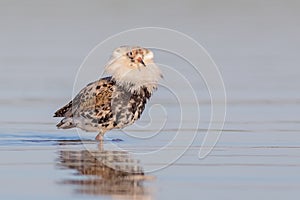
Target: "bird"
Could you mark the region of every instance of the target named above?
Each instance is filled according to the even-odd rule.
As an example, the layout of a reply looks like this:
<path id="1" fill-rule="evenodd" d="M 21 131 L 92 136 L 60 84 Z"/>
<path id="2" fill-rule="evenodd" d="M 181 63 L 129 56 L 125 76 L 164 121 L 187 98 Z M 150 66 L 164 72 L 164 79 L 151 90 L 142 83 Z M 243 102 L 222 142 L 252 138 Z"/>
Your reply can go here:
<path id="1" fill-rule="evenodd" d="M 67 104 L 54 113 L 54 117 L 64 117 L 56 126 L 61 129 L 79 128 L 88 132 L 97 132 L 96 140 L 102 141 L 105 133 L 113 129 L 121 129 L 132 124 L 139 119 L 145 108 L 146 104 L 154 92 L 158 87 L 159 80 L 163 78 L 162 72 L 159 67 L 154 61 L 154 55 L 151 50 L 138 46 L 120 46 L 114 50 L 104 69 L 107 76 L 90 83 L 85 87 Z"/>

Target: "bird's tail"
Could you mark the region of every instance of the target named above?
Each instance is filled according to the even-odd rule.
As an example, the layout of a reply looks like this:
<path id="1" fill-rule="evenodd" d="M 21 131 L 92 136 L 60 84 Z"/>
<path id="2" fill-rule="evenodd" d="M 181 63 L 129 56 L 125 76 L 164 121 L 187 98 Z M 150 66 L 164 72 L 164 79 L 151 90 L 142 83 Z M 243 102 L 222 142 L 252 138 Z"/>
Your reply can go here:
<path id="1" fill-rule="evenodd" d="M 66 118 L 62 119 L 57 125 L 56 124 L 57 128 L 61 129 L 65 129 L 74 128 L 75 126 L 74 122 L 73 122 L 72 118 Z"/>

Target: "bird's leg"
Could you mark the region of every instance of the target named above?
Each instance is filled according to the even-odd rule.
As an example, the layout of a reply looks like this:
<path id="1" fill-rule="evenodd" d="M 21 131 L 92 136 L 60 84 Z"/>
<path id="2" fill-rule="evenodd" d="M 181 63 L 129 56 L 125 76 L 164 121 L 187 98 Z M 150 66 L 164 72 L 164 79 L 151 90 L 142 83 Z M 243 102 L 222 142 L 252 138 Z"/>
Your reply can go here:
<path id="1" fill-rule="evenodd" d="M 105 132 L 101 130 L 95 138 L 95 140 L 100 141 L 102 142 L 103 140 L 104 134 Z"/>
<path id="2" fill-rule="evenodd" d="M 103 137 L 102 133 L 99 133 L 95 138 L 95 140 L 99 141 L 103 141 Z"/>

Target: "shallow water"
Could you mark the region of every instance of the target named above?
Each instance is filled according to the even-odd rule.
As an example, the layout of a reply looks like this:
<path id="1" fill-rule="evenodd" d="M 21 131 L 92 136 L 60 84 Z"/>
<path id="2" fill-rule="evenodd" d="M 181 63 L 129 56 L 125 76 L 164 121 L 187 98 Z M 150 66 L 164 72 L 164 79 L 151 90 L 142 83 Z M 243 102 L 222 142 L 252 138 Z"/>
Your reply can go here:
<path id="1" fill-rule="evenodd" d="M 180 199 L 186 198 L 199 199 L 288 199 L 297 198 L 300 193 L 300 131 L 299 55 L 299 43 L 297 39 L 300 32 L 298 3 L 293 1 L 251 1 L 247 3 L 238 1 L 227 1 L 223 3 L 192 1 L 188 6 L 180 3 L 168 4 L 149 2 L 132 6 L 103 3 L 92 1 L 88 4 L 77 1 L 52 2 L 30 1 L 25 2 L 1 1 L 0 6 L 0 44 L 0 112 L 0 199 Z M 185 139 L 165 151 L 170 157 L 177 152 L 185 152 L 178 160 L 170 165 L 165 156 L 147 160 L 143 153 L 152 152 L 162 147 L 174 137 L 179 124 L 179 111 L 174 96 L 162 87 L 156 92 L 137 126 L 126 128 L 127 135 L 119 131 L 112 131 L 108 133 L 102 145 L 94 141 L 95 133 L 79 133 L 75 130 L 57 130 L 55 125 L 59 119 L 52 118 L 53 112 L 71 98 L 76 73 L 81 62 L 92 48 L 107 37 L 120 31 L 138 26 L 160 26 L 174 28 L 190 35 L 206 47 L 218 65 L 225 83 L 227 94 L 227 114 L 225 126 L 218 144 L 205 159 L 198 159 L 198 153 L 207 129 L 210 116 L 209 96 L 202 81 L 197 94 L 200 102 L 201 119 L 195 140 L 187 151 Z M 158 61 L 169 64 L 178 70 L 189 73 L 184 62 L 176 61 L 158 51 Z M 157 104 L 162 104 L 168 114 L 167 123 L 160 133 L 155 135 L 156 127 L 160 126 L 161 118 L 165 119 L 164 113 L 155 107 L 149 112 L 149 107 Z M 187 136 L 194 135 L 194 118 L 187 118 L 181 133 Z M 195 107 L 187 102 L 183 103 L 185 109 L 191 110 Z M 179 88 L 183 86 L 178 82 L 170 80 L 174 87 Z M 148 139 L 139 140 L 131 136 L 142 136 Z M 146 127 L 151 120 L 153 127 Z M 171 13 L 166 16 L 166 9 Z M 140 14 L 138 18 L 132 13 Z M 89 81 L 95 78 L 86 77 Z M 113 146 L 120 147 L 116 151 Z M 148 172 L 154 168 L 159 170 Z M 194 80 L 191 72 L 190 77 Z"/>
<path id="2" fill-rule="evenodd" d="M 199 148 L 204 134 L 200 131 L 194 143 L 179 160 L 167 167 L 162 159 L 140 162 L 135 155 L 130 155 L 130 152 L 147 151 L 156 150 L 168 140 L 168 134 L 172 134 L 172 130 L 164 130 L 165 134 L 151 142 L 144 142 L 136 141 L 117 131 L 110 132 L 102 146 L 93 140 L 94 134 L 88 134 L 83 138 L 79 136 L 76 131 L 56 131 L 54 123 L 10 122 L 2 122 L 0 143 L 1 159 L 0 163 L 1 173 L 0 189 L 2 199 L 27 199 L 38 198 L 51 199 L 55 198 L 74 199 L 98 198 L 137 199 L 169 199 L 201 196 L 214 199 L 221 198 L 229 199 L 234 195 L 245 199 L 260 198 L 267 198 L 280 199 L 284 197 L 291 198 L 299 194 L 300 184 L 299 168 L 300 164 L 300 137 L 298 133 L 299 125 L 298 121 L 289 120 L 269 119 L 265 121 L 256 118 L 254 113 L 252 120 L 228 121 L 218 144 L 210 155 L 202 160 L 197 159 Z M 259 110 L 263 109 L 271 114 L 276 111 L 276 105 L 267 105 L 263 103 L 238 107 L 239 111 L 247 112 L 247 106 Z M 149 173 L 142 171 L 149 166 L 164 167 L 164 169 Z M 111 142 L 129 151 L 118 151 L 107 148 Z M 286 105 L 286 110 L 293 109 L 295 105 Z M 184 145 L 175 147 L 179 149 L 185 149 Z M 126 172 L 118 172 L 121 167 Z M 139 132 L 139 129 L 132 129 L 133 132 Z M 191 130 L 184 130 L 187 134 Z M 35 114 L 35 110 L 30 113 Z"/>

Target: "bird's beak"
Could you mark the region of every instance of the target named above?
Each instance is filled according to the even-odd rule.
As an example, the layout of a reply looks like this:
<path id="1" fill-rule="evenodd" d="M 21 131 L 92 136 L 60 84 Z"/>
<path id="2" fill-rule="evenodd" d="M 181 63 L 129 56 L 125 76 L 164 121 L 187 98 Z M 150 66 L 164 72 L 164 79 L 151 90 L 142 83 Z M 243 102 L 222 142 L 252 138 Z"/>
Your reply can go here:
<path id="1" fill-rule="evenodd" d="M 140 56 L 137 60 L 139 62 L 145 67 L 146 67 L 145 63 L 144 62 Z"/>

